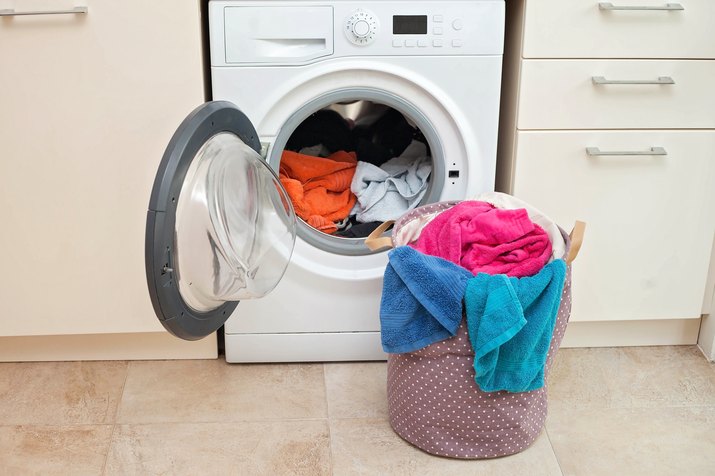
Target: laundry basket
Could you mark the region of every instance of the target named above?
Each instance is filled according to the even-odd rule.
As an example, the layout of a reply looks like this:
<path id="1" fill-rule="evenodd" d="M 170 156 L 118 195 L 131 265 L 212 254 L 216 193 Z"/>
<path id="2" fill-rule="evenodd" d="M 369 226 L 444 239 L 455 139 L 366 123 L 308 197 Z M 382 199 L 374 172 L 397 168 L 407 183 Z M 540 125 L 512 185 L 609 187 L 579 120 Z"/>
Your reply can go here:
<path id="1" fill-rule="evenodd" d="M 537 390 L 520 393 L 481 391 L 475 383 L 474 355 L 464 318 L 455 336 L 412 352 L 397 354 L 389 354 L 387 391 L 390 423 L 395 432 L 408 442 L 429 453 L 452 458 L 474 459 L 498 457 L 517 453 L 529 447 L 536 439 L 543 428 L 547 412 L 547 385 Z M 418 208 L 401 217 L 394 225 L 392 237 L 376 238 L 379 230 L 369 239 L 369 245 L 374 248 L 387 246 L 395 247 L 415 241 L 424 226 L 435 216 L 459 202 L 442 202 Z M 560 229 L 566 245 L 564 260 L 568 263 L 565 282 L 544 371 L 544 382 L 563 337 L 571 311 L 571 261 L 579 250 L 583 224 L 577 221 L 573 244 L 570 236 Z"/>

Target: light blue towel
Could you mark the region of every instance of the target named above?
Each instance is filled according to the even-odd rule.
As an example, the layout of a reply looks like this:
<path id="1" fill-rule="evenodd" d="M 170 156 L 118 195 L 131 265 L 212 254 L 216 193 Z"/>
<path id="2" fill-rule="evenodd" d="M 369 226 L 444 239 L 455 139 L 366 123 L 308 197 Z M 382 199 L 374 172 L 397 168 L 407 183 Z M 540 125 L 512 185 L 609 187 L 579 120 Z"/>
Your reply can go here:
<path id="1" fill-rule="evenodd" d="M 455 335 L 463 316 L 463 298 L 467 282 L 473 275 L 466 269 L 440 258 L 426 255 L 407 246 L 400 246 L 388 253 L 389 261 L 385 271 L 380 313 L 382 346 L 386 353 L 394 353 L 411 352 Z"/>
<path id="2" fill-rule="evenodd" d="M 432 171 L 432 160 L 427 154 L 427 149 L 424 143 L 414 140 L 401 155 L 388 161 L 379 167 L 365 162 L 358 162 L 351 184 L 351 189 L 357 200 L 350 214 L 355 215 L 358 222 L 365 223 L 375 221 L 383 221 L 395 219 L 418 205 L 427 191 L 429 177 Z"/>
<path id="3" fill-rule="evenodd" d="M 535 390 L 544 386 L 544 368 L 557 315 L 566 275 L 566 263 L 560 259 L 547 264 L 537 275 L 519 278 L 480 273 L 468 282 L 464 299 L 466 310 L 469 337 L 475 353 L 474 366 L 476 373 L 475 380 L 481 390 L 487 392 L 505 390 L 511 392 L 522 392 Z"/>

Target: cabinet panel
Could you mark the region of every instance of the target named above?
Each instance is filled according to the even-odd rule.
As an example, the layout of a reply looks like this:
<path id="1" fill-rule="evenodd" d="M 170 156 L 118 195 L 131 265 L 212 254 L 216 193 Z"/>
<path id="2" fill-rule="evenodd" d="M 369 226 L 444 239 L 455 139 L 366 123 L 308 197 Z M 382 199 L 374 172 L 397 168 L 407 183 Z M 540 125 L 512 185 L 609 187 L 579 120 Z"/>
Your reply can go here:
<path id="1" fill-rule="evenodd" d="M 715 61 L 594 60 L 524 60 L 522 64 L 518 129 L 616 129 L 679 128 L 715 128 L 715 94 L 711 94 L 712 80 L 715 76 Z M 604 81 L 638 81 L 657 82 L 659 77 L 662 84 L 598 84 Z M 666 84 L 671 78 L 674 84 Z"/>
<path id="2" fill-rule="evenodd" d="M 715 58 L 715 43 L 712 39 L 712 28 L 715 23 L 715 3 L 711 0 L 684 0 L 676 2 L 684 9 L 680 10 L 611 10 L 599 8 L 599 3 L 611 3 L 615 7 L 631 6 L 664 8 L 672 0 L 613 0 L 606 2 L 595 0 L 551 0 L 547 1 L 528 1 L 526 10 L 524 52 L 524 58 Z"/>
<path id="3" fill-rule="evenodd" d="M 584 244 L 574 268 L 573 319 L 580 321 L 695 318 L 700 316 L 715 224 L 715 159 L 715 131 L 565 131 L 559 132 L 519 132 L 514 194 L 536 206 L 565 227 L 579 218 L 589 223 Z M 585 147 L 598 147 L 603 151 L 641 151 L 653 146 L 663 147 L 668 153 L 664 156 L 587 156 Z"/>
<path id="4" fill-rule="evenodd" d="M 87 14 L 0 17 L 0 104 L 0 222 L 4 231 L 0 235 L 0 303 L 0 333 L 8 335 L 69 334 L 161 331 L 147 294 L 144 270 L 144 241 L 146 213 L 154 175 L 167 142 L 185 115 L 204 100 L 199 2 L 176 2 L 168 0 L 107 2 L 89 0 Z M 70 1 L 0 1 L 0 8 L 14 8 L 18 11 L 73 8 Z"/>

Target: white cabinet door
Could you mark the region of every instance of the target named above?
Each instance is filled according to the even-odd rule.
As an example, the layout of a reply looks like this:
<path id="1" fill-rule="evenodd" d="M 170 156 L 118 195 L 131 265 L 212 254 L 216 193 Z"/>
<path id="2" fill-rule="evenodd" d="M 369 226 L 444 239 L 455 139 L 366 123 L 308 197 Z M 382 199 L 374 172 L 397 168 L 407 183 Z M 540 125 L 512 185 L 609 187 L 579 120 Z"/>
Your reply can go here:
<path id="1" fill-rule="evenodd" d="M 514 194 L 536 206 L 565 227 L 577 219 L 587 221 L 588 228 L 583 247 L 574 266 L 573 305 L 572 319 L 581 321 L 695 318 L 700 317 L 715 227 L 715 131 L 560 131 L 556 132 L 519 132 Z M 668 155 L 611 155 L 589 156 L 585 147 L 598 147 L 602 153 L 644 151 L 654 146 L 662 147 Z"/>
<path id="2" fill-rule="evenodd" d="M 169 139 L 187 113 L 204 101 L 199 1 L 158 0 L 147 2 L 136 0 L 116 2 L 87 0 L 88 13 L 0 17 L 0 205 L 0 269 L 0 335 L 21 335 L 148 332 L 163 330 L 154 314 L 147 290 L 144 263 L 145 225 L 152 181 Z M 31 10 L 60 10 L 74 7 L 73 1 L 0 1 L 0 9 Z"/>

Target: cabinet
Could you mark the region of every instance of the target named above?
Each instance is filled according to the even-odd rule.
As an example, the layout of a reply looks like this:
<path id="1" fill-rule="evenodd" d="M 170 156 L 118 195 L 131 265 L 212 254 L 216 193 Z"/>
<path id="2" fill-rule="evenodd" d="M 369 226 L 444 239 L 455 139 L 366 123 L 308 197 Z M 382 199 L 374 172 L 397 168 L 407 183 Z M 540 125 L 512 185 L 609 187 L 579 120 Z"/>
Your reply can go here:
<path id="1" fill-rule="evenodd" d="M 57 13 L 76 7 L 72 1 L 0 0 L 0 10 L 48 11 L 40 15 L 0 16 L 0 181 L 0 268 L 1 336 L 24 336 L 163 332 L 150 304 L 144 271 L 144 243 L 146 212 L 154 175 L 170 136 L 187 113 L 204 101 L 200 6 L 199 1 L 82 1 L 87 13 Z"/>
<path id="2" fill-rule="evenodd" d="M 608 336 L 608 332 L 620 332 L 612 325 L 599 341 L 588 340 L 589 345 L 695 343 L 708 274 L 715 229 L 715 92 L 709 84 L 715 75 L 715 42 L 709 29 L 715 22 L 715 7 L 708 0 L 688 0 L 677 4 L 635 0 L 622 3 L 579 0 L 544 2 L 528 0 L 507 3 L 508 28 L 497 187 L 530 202 L 565 226 L 580 218 L 588 223 L 587 238 L 574 270 L 572 323 L 588 323 L 588 332 L 593 333 L 595 323 L 627 322 L 631 340 Z M 651 327 L 647 332 L 634 331 L 634 321 Z M 663 336 L 651 331 L 660 325 Z"/>

